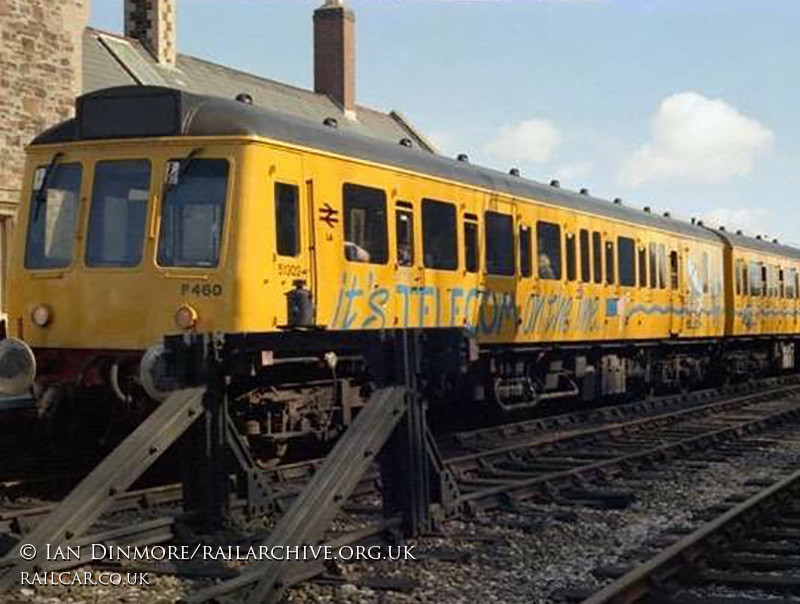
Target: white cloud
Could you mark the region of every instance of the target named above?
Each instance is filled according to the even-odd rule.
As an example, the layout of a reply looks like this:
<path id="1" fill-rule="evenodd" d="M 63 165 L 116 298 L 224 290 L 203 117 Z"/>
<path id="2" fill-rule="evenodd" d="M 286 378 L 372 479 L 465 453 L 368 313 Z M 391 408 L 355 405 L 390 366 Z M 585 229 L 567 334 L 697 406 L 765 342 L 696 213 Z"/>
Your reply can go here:
<path id="1" fill-rule="evenodd" d="M 723 225 L 728 231 L 742 230 L 746 233 L 752 235 L 764 233 L 765 221 L 767 214 L 766 210 L 762 208 L 738 208 L 720 207 L 706 212 L 699 217 L 706 225 L 716 228 Z"/>
<path id="2" fill-rule="evenodd" d="M 543 163 L 549 160 L 552 153 L 560 144 L 563 138 L 559 130 L 548 121 L 539 119 L 532 119 L 523 121 L 512 127 L 504 127 L 496 137 L 485 144 L 484 151 L 495 159 L 504 161 L 516 165 L 528 163 Z"/>
<path id="3" fill-rule="evenodd" d="M 557 179 L 567 182 L 587 177 L 595 171 L 595 163 L 588 161 L 580 162 L 567 164 L 560 167 L 556 170 L 554 174 Z"/>
<path id="4" fill-rule="evenodd" d="M 671 95 L 662 101 L 652 123 L 652 141 L 641 147 L 621 166 L 619 181 L 626 186 L 636 186 L 647 182 L 668 179 L 678 179 L 690 182 L 721 182 L 736 176 L 746 176 L 751 172 L 755 159 L 771 145 L 774 137 L 772 132 L 754 119 L 743 115 L 733 107 L 719 99 L 709 99 L 695 92 L 690 91 Z"/>

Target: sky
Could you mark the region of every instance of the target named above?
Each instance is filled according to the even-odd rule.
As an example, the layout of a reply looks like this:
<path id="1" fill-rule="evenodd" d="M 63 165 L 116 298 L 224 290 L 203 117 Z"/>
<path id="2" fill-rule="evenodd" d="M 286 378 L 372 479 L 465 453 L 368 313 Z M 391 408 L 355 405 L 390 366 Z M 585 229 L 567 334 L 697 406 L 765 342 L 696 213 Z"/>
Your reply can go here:
<path id="1" fill-rule="evenodd" d="M 447 155 L 467 153 L 470 161 L 505 171 L 517 166 L 526 177 L 546 183 L 557 177 L 567 189 L 589 188 L 594 195 L 687 218 L 691 217 L 800 246 L 800 216 L 796 199 L 800 190 L 800 78 L 796 77 L 800 53 L 800 1 L 791 0 L 347 0 L 356 15 L 357 103 L 380 109 L 400 111 Z M 322 0 L 178 0 L 178 51 L 305 88 L 312 88 L 312 13 Z M 116 32 L 122 31 L 123 0 L 92 0 L 90 26 Z"/>

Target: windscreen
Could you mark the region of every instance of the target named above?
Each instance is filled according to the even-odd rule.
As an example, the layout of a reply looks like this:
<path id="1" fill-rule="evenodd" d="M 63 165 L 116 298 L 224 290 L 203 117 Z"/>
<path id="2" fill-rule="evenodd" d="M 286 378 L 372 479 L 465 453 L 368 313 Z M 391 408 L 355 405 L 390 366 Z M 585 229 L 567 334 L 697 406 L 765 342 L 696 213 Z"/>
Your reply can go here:
<path id="1" fill-rule="evenodd" d="M 196 267 L 216 267 L 219 261 L 229 169 L 228 160 L 190 158 L 168 162 L 164 197 L 162 204 L 160 232 L 158 248 L 158 262 L 159 266 Z"/>
<path id="2" fill-rule="evenodd" d="M 95 171 L 86 255 L 86 265 L 96 267 L 133 267 L 141 263 L 150 186 L 150 161 L 143 160 L 98 161 Z"/>
<path id="3" fill-rule="evenodd" d="M 41 269 L 64 268 L 71 264 L 79 211 L 82 168 L 78 163 L 53 164 L 49 166 L 41 166 L 36 169 L 31 200 L 25 257 L 25 268 L 30 269 Z"/>

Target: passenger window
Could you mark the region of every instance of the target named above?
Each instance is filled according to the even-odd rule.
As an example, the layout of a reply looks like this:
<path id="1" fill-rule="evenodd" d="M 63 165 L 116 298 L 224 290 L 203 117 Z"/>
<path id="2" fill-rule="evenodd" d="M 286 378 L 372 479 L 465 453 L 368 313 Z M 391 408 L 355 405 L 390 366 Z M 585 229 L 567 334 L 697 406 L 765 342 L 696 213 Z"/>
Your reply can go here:
<path id="1" fill-rule="evenodd" d="M 670 251 L 670 286 L 672 290 L 677 290 L 679 287 L 679 256 L 677 251 Z"/>
<path id="2" fill-rule="evenodd" d="M 633 239 L 624 237 L 617 237 L 619 284 L 622 286 L 627 286 L 631 287 L 636 285 L 635 258 L 635 245 Z"/>
<path id="3" fill-rule="evenodd" d="M 602 283 L 602 245 L 601 234 L 596 231 L 592 233 L 593 263 L 593 277 L 594 283 Z"/>
<path id="4" fill-rule="evenodd" d="M 207 268 L 217 266 L 219 261 L 228 184 L 229 164 L 225 159 L 184 158 L 168 162 L 166 191 L 161 206 L 161 221 L 157 259 L 160 266 L 195 267 Z"/>
<path id="5" fill-rule="evenodd" d="M 464 228 L 465 254 L 465 267 L 467 272 L 474 273 L 478 272 L 479 268 L 478 226 L 476 221 L 464 221 Z"/>
<path id="6" fill-rule="evenodd" d="M 539 278 L 551 280 L 561 280 L 561 274 L 560 226 L 556 224 L 540 221 L 537 224 L 537 238 L 538 272 Z"/>
<path id="7" fill-rule="evenodd" d="M 424 266 L 431 269 L 450 270 L 456 270 L 458 266 L 456 227 L 456 208 L 454 204 L 435 200 L 424 199 L 422 217 Z"/>
<path id="8" fill-rule="evenodd" d="M 800 273 L 796 269 L 794 272 L 794 286 L 795 296 L 796 298 L 800 297 Z"/>
<path id="9" fill-rule="evenodd" d="M 659 244 L 658 249 L 658 285 L 660 289 L 666 289 L 666 249 L 664 244 Z"/>
<path id="10" fill-rule="evenodd" d="M 736 290 L 736 295 L 741 297 L 742 293 L 742 261 L 737 259 L 736 264 L 736 268 L 733 272 L 734 276 L 734 282 Z"/>
<path id="11" fill-rule="evenodd" d="M 278 255 L 294 257 L 300 253 L 299 212 L 299 192 L 297 186 L 281 183 L 275 183 L 275 205 L 276 245 Z"/>
<path id="12" fill-rule="evenodd" d="M 522 277 L 530 277 L 532 274 L 532 240 L 530 227 L 521 224 L 519 235 L 520 261 L 520 266 Z"/>
<path id="13" fill-rule="evenodd" d="M 649 265 L 650 287 L 655 290 L 658 286 L 657 269 L 657 245 L 654 243 L 649 243 Z"/>
<path id="14" fill-rule="evenodd" d="M 746 262 L 742 259 L 742 291 L 745 296 L 749 295 L 749 279 L 748 266 Z"/>
<path id="15" fill-rule="evenodd" d="M 645 247 L 640 247 L 638 251 L 638 263 L 639 285 L 640 288 L 647 288 L 647 252 Z"/>
<path id="16" fill-rule="evenodd" d="M 750 279 L 749 292 L 751 296 L 760 296 L 762 287 L 761 282 L 761 270 L 758 262 L 750 262 L 749 267 L 749 273 Z"/>
<path id="17" fill-rule="evenodd" d="M 761 279 L 762 291 L 761 293 L 763 297 L 767 297 L 768 293 L 768 277 L 767 273 L 768 271 L 767 266 L 762 263 L 759 263 L 761 268 Z"/>
<path id="18" fill-rule="evenodd" d="M 736 260 L 735 265 L 735 291 L 736 295 L 741 295 L 742 291 L 742 260 Z"/>
<path id="19" fill-rule="evenodd" d="M 606 270 L 606 284 L 613 285 L 615 281 L 615 275 L 614 246 L 613 241 L 607 241 L 605 245 L 605 256 L 606 260 L 605 264 Z"/>
<path id="20" fill-rule="evenodd" d="M 591 280 L 590 248 L 589 246 L 589 234 L 587 230 L 582 229 L 579 236 L 580 238 L 581 275 L 581 281 L 588 284 Z"/>
<path id="21" fill-rule="evenodd" d="M 515 266 L 513 220 L 512 216 L 491 211 L 487 211 L 484 215 L 486 255 L 486 270 L 491 275 L 510 276 L 514 274 Z"/>
<path id="22" fill-rule="evenodd" d="M 343 186 L 344 211 L 344 254 L 347 261 L 377 264 L 385 264 L 388 259 L 386 196 L 383 190 L 375 188 L 347 183 Z"/>
<path id="23" fill-rule="evenodd" d="M 567 233 L 565 242 L 566 250 L 566 263 L 567 277 L 568 281 L 576 281 L 576 261 L 575 238 L 573 233 Z"/>
<path id="24" fill-rule="evenodd" d="M 702 256 L 701 275 L 702 285 L 702 289 L 704 293 L 709 293 L 710 269 L 710 265 L 709 256 L 707 252 L 703 252 Z"/>
<path id="25" fill-rule="evenodd" d="M 24 264 L 26 269 L 43 269 L 67 267 L 71 264 L 78 217 L 82 169 L 79 163 L 63 164 L 54 163 L 49 170 L 44 166 L 37 168 L 32 194 Z"/>
<path id="26" fill-rule="evenodd" d="M 413 266 L 414 262 L 414 225 L 413 212 L 410 210 L 402 210 L 398 209 L 396 212 L 396 248 L 398 266 L 406 267 Z"/>
<path id="27" fill-rule="evenodd" d="M 94 267 L 134 267 L 141 263 L 149 198 L 151 167 L 149 160 L 116 160 L 112 161 L 101 161 L 96 164 L 92 195 L 86 252 L 86 265 Z"/>
<path id="28" fill-rule="evenodd" d="M 779 286 L 778 296 L 781 298 L 785 298 L 784 270 L 778 267 L 778 288 Z"/>

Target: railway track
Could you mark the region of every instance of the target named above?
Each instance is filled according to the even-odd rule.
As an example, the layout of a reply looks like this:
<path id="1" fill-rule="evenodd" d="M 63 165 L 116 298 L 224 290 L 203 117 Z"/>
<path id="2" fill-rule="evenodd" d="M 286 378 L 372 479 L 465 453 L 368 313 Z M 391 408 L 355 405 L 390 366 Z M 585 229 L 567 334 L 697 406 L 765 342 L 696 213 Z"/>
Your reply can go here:
<path id="1" fill-rule="evenodd" d="M 678 459 L 701 459 L 705 456 L 739 454 L 756 445 L 738 440 L 800 420 L 800 387 L 795 382 L 775 380 L 764 390 L 735 395 L 718 391 L 692 397 L 691 401 L 677 399 L 641 409 L 637 414 L 628 408 L 611 408 L 590 413 L 578 418 L 575 414 L 449 435 L 443 443 L 445 465 L 455 479 L 459 493 L 452 511 L 470 516 L 499 507 L 516 506 L 527 500 L 616 507 L 628 505 L 635 496 L 628 487 L 644 467 L 652 474 Z M 189 519 L 180 512 L 181 486 L 168 485 L 117 495 L 111 516 L 172 507 L 172 513 L 115 526 L 110 519 L 85 539 L 87 543 L 144 544 L 162 543 L 175 539 L 176 521 Z M 379 481 L 376 473 L 368 473 L 362 480 L 345 512 L 350 516 L 361 515 L 356 528 L 326 534 L 325 542 L 349 544 L 382 541 L 388 529 L 396 540 L 396 519 L 380 519 L 380 507 L 363 501 L 378 493 Z M 302 491 L 303 485 L 320 467 L 321 459 L 273 468 L 271 482 L 277 486 L 278 500 L 288 503 Z M 10 510 L 0 513 L 0 523 L 13 532 L 23 532 L 51 510 L 47 505 L 34 509 Z M 148 572 L 226 579 L 239 570 L 163 565 L 150 568 Z M 317 565 L 304 565 L 291 571 L 285 586 L 318 576 L 326 569 Z M 3 560 L 2 567 L 14 564 L 13 555 Z"/>
<path id="2" fill-rule="evenodd" d="M 776 483 L 769 485 L 736 506 L 715 517 L 648 560 L 644 560 L 619 578 L 584 600 L 582 604 L 783 604 L 797 601 L 800 593 L 800 544 L 800 471 L 795 471 Z"/>

